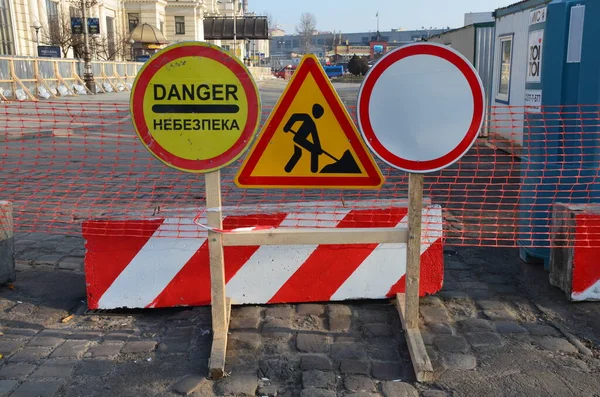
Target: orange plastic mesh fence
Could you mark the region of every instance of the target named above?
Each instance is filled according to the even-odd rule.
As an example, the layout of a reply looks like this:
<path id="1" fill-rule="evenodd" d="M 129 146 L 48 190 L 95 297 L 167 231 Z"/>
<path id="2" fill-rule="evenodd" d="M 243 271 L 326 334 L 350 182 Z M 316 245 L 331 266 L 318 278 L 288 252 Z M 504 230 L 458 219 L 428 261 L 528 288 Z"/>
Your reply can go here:
<path id="1" fill-rule="evenodd" d="M 205 205 L 204 178 L 199 174 L 187 174 L 167 167 L 150 155 L 138 140 L 131 123 L 128 105 L 124 103 L 23 102 L 0 104 L 0 200 L 12 201 L 14 206 L 14 226 L 17 233 L 41 232 L 79 235 L 82 221 L 93 219 L 120 220 L 137 220 L 163 216 L 182 219 L 172 231 L 190 232 L 190 214 L 200 212 Z M 497 107 L 489 109 L 483 136 L 460 161 L 445 170 L 426 175 L 424 195 L 443 208 L 445 244 L 480 246 L 549 246 L 554 203 L 581 204 L 588 206 L 579 210 L 592 214 L 597 210 L 592 204 L 600 200 L 600 180 L 598 174 L 600 159 L 599 131 L 600 125 L 600 105 L 576 106 L 536 109 Z M 310 189 L 244 190 L 236 187 L 232 179 L 240 166 L 241 160 L 221 171 L 224 215 L 230 213 L 286 212 L 289 227 L 290 212 L 298 213 L 296 226 L 303 226 L 309 218 L 311 226 L 330 227 L 330 218 L 319 216 L 324 211 L 334 212 L 365 206 L 380 207 L 390 200 L 406 200 L 408 175 L 379 162 L 387 183 L 379 190 L 324 190 Z M 597 247 L 600 243 L 600 227 L 589 221 L 584 233 L 578 232 L 577 244 Z M 364 224 L 381 224 L 382 213 L 374 210 L 369 218 L 361 218 Z M 563 222 L 572 216 L 569 210 L 560 212 Z M 107 233 L 107 228 L 96 227 L 94 233 Z M 260 226 L 263 217 L 256 216 L 255 223 Z M 265 108 L 263 114 L 263 122 L 271 109 Z M 355 108 L 348 109 L 355 119 Z M 570 240 L 561 244 L 576 244 Z"/>

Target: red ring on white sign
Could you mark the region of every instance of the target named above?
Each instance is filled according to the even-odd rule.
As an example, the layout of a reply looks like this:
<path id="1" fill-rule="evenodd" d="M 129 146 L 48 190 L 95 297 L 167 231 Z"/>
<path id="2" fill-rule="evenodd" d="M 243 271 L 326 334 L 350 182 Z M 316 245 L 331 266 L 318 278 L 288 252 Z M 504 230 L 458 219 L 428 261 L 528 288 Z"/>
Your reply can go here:
<path id="1" fill-rule="evenodd" d="M 484 119 L 484 92 L 480 78 L 471 64 L 459 53 L 449 47 L 431 43 L 418 43 L 399 48 L 385 55 L 369 70 L 359 92 L 357 114 L 359 127 L 366 142 L 376 155 L 387 164 L 404 171 L 416 173 L 433 172 L 447 167 L 460 159 L 471 147 L 476 140 Z M 458 106 L 458 112 L 449 112 L 445 115 L 435 115 L 435 109 L 425 109 L 428 102 L 440 103 L 445 100 L 449 107 Z M 422 84 L 422 91 L 402 91 L 408 87 L 415 86 L 416 82 L 428 82 L 441 79 L 441 85 Z M 392 103 L 399 108 L 395 113 L 387 112 L 383 116 L 375 111 L 377 106 L 389 109 Z M 413 107 L 409 113 L 402 115 L 403 103 L 407 109 Z M 424 105 L 414 111 L 418 103 Z M 427 131 L 421 131 L 427 123 Z"/>

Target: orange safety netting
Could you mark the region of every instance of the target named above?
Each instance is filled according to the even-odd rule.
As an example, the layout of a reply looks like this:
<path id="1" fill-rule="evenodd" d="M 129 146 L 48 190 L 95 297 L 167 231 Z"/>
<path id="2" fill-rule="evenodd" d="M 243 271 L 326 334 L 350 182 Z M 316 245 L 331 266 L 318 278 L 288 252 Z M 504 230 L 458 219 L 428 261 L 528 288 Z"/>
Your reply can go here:
<path id="1" fill-rule="evenodd" d="M 150 155 L 137 138 L 131 123 L 128 104 L 121 103 L 19 102 L 0 104 L 0 200 L 13 201 L 15 231 L 72 234 L 81 233 L 81 221 L 92 219 L 144 219 L 169 209 L 172 216 L 180 208 L 182 213 L 205 206 L 204 177 L 198 174 L 187 174 L 167 167 Z M 600 159 L 600 106 L 580 106 L 538 109 L 496 107 L 489 109 L 481 138 L 460 161 L 448 168 L 425 176 L 425 196 L 443 207 L 445 244 L 480 246 L 549 246 L 553 203 L 590 204 L 600 200 L 600 180 L 598 174 Z M 235 209 L 282 204 L 302 206 L 304 214 L 298 225 L 311 213 L 318 222 L 320 206 L 342 208 L 349 203 L 407 199 L 407 175 L 378 161 L 387 183 L 379 190 L 329 190 L 307 189 L 244 190 L 236 187 L 233 178 L 242 160 L 222 170 L 224 216 L 229 208 Z M 600 246 L 600 232 L 591 227 L 583 238 L 588 246 Z M 263 122 L 271 109 L 263 108 Z M 315 203 L 308 211 L 303 203 Z M 355 119 L 355 108 L 348 109 Z"/>

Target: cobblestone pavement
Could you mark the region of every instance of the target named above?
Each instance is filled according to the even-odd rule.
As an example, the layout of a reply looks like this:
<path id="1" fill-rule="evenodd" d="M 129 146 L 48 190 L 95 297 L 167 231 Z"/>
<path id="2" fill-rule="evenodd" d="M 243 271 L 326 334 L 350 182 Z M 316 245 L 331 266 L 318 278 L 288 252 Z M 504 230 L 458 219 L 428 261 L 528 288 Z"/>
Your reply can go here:
<path id="1" fill-rule="evenodd" d="M 232 375 L 218 382 L 205 379 L 211 341 L 209 308 L 136 311 L 117 315 L 87 315 L 82 313 L 85 290 L 84 278 L 78 266 L 65 266 L 66 258 L 78 258 L 82 253 L 81 241 L 72 237 L 42 239 L 36 243 L 36 236 L 20 236 L 17 240 L 19 270 L 17 282 L 11 287 L 0 287 L 0 396 L 167 396 L 180 394 L 198 396 L 388 396 L 597 396 L 600 390 L 600 303 L 566 304 L 561 292 L 548 286 L 547 273 L 539 267 L 521 264 L 513 249 L 470 249 L 447 250 L 445 281 L 442 293 L 421 300 L 421 330 L 436 371 L 436 380 L 431 385 L 416 384 L 396 309 L 387 301 L 233 307 L 226 368 Z M 53 257 L 43 264 L 25 266 L 24 256 L 39 249 L 30 246 L 44 243 L 44 255 Z M 69 322 L 60 321 L 71 313 L 76 314 Z M 561 332 L 566 328 L 575 335 Z"/>

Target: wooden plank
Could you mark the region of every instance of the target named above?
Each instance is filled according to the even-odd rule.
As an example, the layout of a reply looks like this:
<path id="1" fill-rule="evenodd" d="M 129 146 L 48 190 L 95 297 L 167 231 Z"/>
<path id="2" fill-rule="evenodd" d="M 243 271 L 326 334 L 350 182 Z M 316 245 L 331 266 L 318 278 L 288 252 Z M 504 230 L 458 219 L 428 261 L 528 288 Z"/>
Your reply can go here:
<path id="1" fill-rule="evenodd" d="M 409 195 L 408 226 L 409 234 L 407 246 L 406 293 L 406 321 L 407 329 L 418 329 L 419 309 L 419 291 L 420 269 L 421 233 L 422 212 L 423 204 L 422 200 L 423 194 L 423 174 L 415 174 L 411 173 L 409 176 Z"/>
<path id="2" fill-rule="evenodd" d="M 362 244 L 385 243 L 406 243 L 408 238 L 408 228 L 404 227 L 397 228 L 350 228 L 346 229 L 322 228 L 285 228 L 262 230 L 233 232 L 227 233 L 222 236 L 224 246 L 247 246 L 270 245 L 308 245 L 331 244 Z"/>
<path id="3" fill-rule="evenodd" d="M 213 379 L 220 379 L 224 377 L 225 373 L 224 369 L 225 365 L 227 344 L 228 326 L 227 328 L 219 331 L 216 331 L 213 327 L 213 341 L 211 349 L 211 355 L 209 361 L 209 377 Z M 229 323 L 231 312 L 231 300 L 227 298 L 226 305 L 227 325 Z"/>
<path id="4" fill-rule="evenodd" d="M 61 84 L 65 86 L 69 93 L 70 93 L 74 96 L 78 96 L 75 92 L 75 91 L 70 88 L 67 83 L 61 75 L 59 71 L 58 64 L 56 61 L 54 64 L 54 69 L 55 75 L 58 81 L 58 84 Z M 58 87 L 57 85 L 57 89 L 58 91 Z"/>
<path id="5" fill-rule="evenodd" d="M 408 347 L 415 374 L 418 382 L 429 382 L 433 381 L 434 375 L 433 367 L 423 342 L 422 336 L 418 328 L 406 328 L 405 309 L 405 294 L 397 294 L 395 303 L 404 329 Z"/>
<path id="6" fill-rule="evenodd" d="M 209 371 L 211 378 L 219 378 L 224 376 L 224 369 L 229 315 L 228 312 L 225 290 L 225 277 L 222 233 L 208 231 L 208 238 L 209 252 L 211 287 L 211 303 L 213 338 L 213 342 L 209 367 Z M 207 222 L 210 227 L 221 229 L 222 225 L 221 196 L 221 188 L 220 171 L 216 171 L 205 174 L 206 202 L 206 206 L 209 210 L 207 216 Z"/>
<path id="7" fill-rule="evenodd" d="M 51 97 L 52 96 L 53 98 L 57 98 L 57 95 L 54 94 L 49 86 L 43 77 L 39 72 L 39 62 L 36 58 L 34 61 L 34 72 L 37 82 L 42 84 L 45 88 Z M 40 89 L 36 86 L 36 92 Z"/>
<path id="8" fill-rule="evenodd" d="M 11 76 L 13 80 L 13 93 L 16 99 L 16 84 L 20 85 L 23 90 L 28 97 L 33 101 L 38 101 L 38 99 L 33 95 L 31 93 L 28 89 L 18 77 L 16 74 L 14 63 L 14 59 L 10 63 L 10 70 Z"/>

